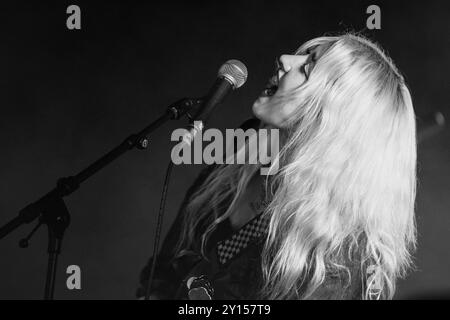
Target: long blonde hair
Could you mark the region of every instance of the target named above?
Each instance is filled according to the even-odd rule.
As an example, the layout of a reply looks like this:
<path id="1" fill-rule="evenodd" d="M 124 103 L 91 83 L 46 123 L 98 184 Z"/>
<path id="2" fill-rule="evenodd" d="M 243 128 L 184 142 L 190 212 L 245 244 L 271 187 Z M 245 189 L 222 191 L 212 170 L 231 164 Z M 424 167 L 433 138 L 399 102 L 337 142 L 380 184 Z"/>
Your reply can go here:
<path id="1" fill-rule="evenodd" d="M 304 43 L 295 54 L 305 54 L 317 45 L 327 44 L 327 49 L 318 60 L 307 81 L 296 89 L 279 99 L 279 104 L 295 102 L 298 106 L 283 132 L 285 139 L 277 159 L 281 167 L 266 183 L 270 201 L 264 212 L 271 220 L 262 255 L 262 267 L 264 279 L 261 295 L 269 299 L 308 298 L 324 282 L 326 275 L 334 270 L 349 271 L 342 257 L 350 257 L 363 267 L 370 264 L 374 273 L 365 286 L 362 298 L 393 298 L 397 278 L 403 276 L 411 265 L 411 252 L 415 248 L 416 234 L 414 211 L 416 184 L 416 140 L 415 117 L 410 94 L 403 78 L 389 57 L 374 43 L 359 35 L 346 34 L 338 36 L 317 38 Z M 208 226 L 203 235 L 202 249 L 211 231 L 222 221 L 232 214 L 235 203 L 258 168 L 254 165 L 219 165 L 206 179 L 200 187 L 191 197 L 185 213 L 185 221 L 177 252 L 181 255 L 193 242 L 199 221 L 206 221 Z"/>

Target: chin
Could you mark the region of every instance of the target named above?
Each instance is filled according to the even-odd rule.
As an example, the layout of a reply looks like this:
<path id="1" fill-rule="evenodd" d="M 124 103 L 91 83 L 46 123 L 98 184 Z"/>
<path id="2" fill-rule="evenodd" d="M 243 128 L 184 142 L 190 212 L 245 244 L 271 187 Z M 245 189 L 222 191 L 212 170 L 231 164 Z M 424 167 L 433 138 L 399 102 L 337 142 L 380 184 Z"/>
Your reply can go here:
<path id="1" fill-rule="evenodd" d="M 261 121 L 261 127 L 276 127 L 271 118 L 266 115 L 268 114 L 259 112 L 257 112 L 261 110 L 259 109 L 253 109 L 253 113 L 255 117 Z"/>
<path id="2" fill-rule="evenodd" d="M 263 101 L 260 101 L 264 98 L 260 97 L 254 102 L 254 103 L 252 106 L 252 111 L 254 115 L 254 116 L 263 121 L 265 121 L 264 116 L 266 112 L 263 110 L 265 109 Z"/>

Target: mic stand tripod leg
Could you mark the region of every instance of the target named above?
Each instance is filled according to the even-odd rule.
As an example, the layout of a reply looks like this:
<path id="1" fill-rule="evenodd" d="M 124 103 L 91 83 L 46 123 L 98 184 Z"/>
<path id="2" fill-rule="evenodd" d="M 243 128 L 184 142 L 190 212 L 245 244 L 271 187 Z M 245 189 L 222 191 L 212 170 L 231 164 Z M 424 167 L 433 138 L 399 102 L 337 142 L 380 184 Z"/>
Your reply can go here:
<path id="1" fill-rule="evenodd" d="M 44 299 L 47 300 L 53 300 L 55 287 L 55 282 L 57 267 L 58 256 L 61 251 L 61 247 L 64 233 L 70 222 L 70 216 L 63 199 L 58 197 L 51 200 L 46 207 L 47 209 L 42 215 L 41 219 L 42 223 L 47 225 L 48 231 L 48 259 L 45 288 Z"/>

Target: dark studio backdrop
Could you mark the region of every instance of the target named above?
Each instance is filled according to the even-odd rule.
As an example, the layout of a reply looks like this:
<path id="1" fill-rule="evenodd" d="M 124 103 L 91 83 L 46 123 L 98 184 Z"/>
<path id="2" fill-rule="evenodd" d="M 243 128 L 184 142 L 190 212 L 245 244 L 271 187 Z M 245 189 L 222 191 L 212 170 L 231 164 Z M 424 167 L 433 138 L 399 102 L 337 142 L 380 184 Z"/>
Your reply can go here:
<path id="1" fill-rule="evenodd" d="M 147 125 L 164 112 L 166 106 L 182 97 L 202 95 L 209 89 L 221 64 L 230 58 L 241 59 L 248 66 L 249 78 L 244 87 L 232 94 L 211 119 L 209 126 L 223 129 L 236 127 L 251 115 L 251 105 L 272 73 L 275 57 L 294 50 L 305 41 L 328 32 L 362 31 L 385 48 L 405 75 L 411 89 L 417 116 L 440 110 L 449 118 L 449 3 L 445 1 L 400 2 L 360 1 L 298 1 L 189 1 L 181 2 L 163 1 L 121 2 L 65 1 L 0 4 L 0 21 L 0 225 L 16 216 L 19 210 L 53 187 L 58 177 L 74 174 L 120 142 L 129 134 Z M 165 125 L 152 135 L 148 150 L 129 152 L 86 183 L 66 201 L 72 216 L 72 222 L 65 236 L 57 274 L 56 299 L 133 299 L 140 271 L 152 251 L 156 218 L 165 171 L 173 144 L 169 141 L 171 132 L 187 122 L 183 120 Z M 450 292 L 450 131 L 448 127 L 418 145 L 419 186 L 417 199 L 418 249 L 415 255 L 416 269 L 408 278 L 399 282 L 396 298 L 413 298 Z M 30 224 L 21 227 L 0 242 L 0 299 L 40 299 L 43 294 L 47 256 L 47 233 L 43 228 L 34 236 L 28 249 L 19 249 L 18 242 L 35 226 Z M 186 190 L 203 166 L 185 165 L 174 168 L 170 186 L 163 233 L 168 230 Z M 366 7 L 375 3 L 381 7 L 381 30 L 366 30 Z M 77 264 L 81 269 L 81 290 L 67 290 L 66 285 L 66 267 Z M 66 9 L 72 3 L 81 7 L 81 30 L 68 30 Z"/>

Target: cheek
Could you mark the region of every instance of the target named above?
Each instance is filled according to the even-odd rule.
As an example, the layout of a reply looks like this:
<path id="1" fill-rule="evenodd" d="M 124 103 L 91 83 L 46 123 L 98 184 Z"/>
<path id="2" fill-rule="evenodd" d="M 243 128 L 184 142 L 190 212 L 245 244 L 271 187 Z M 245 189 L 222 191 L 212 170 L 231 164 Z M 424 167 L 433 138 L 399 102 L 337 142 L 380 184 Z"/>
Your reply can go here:
<path id="1" fill-rule="evenodd" d="M 283 78 L 283 81 L 280 82 L 280 85 L 279 90 L 283 92 L 288 92 L 296 89 L 303 85 L 306 80 L 306 77 L 300 72 L 296 72 L 298 73 L 290 73 L 286 74 Z"/>

